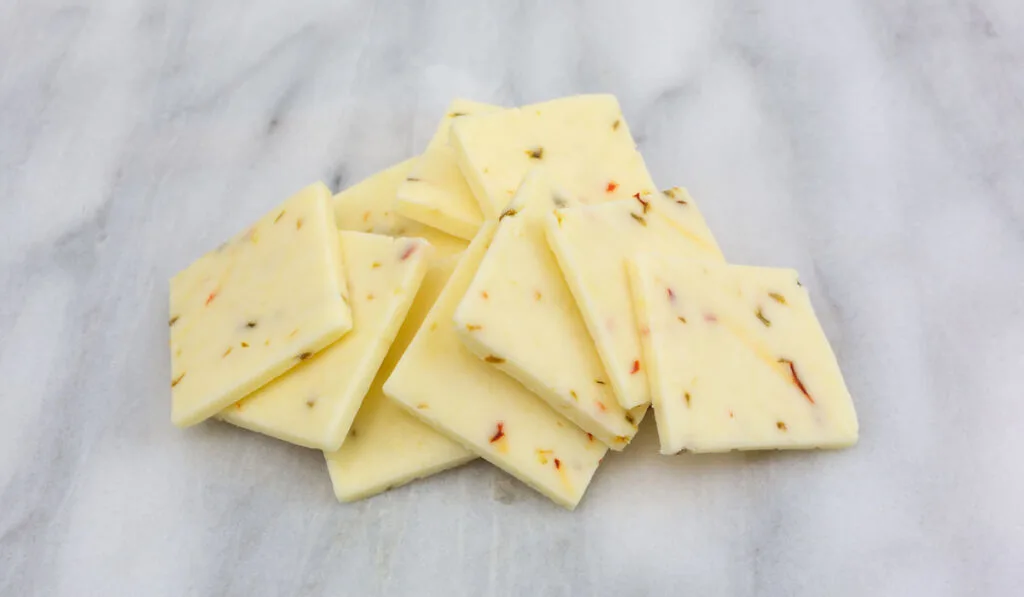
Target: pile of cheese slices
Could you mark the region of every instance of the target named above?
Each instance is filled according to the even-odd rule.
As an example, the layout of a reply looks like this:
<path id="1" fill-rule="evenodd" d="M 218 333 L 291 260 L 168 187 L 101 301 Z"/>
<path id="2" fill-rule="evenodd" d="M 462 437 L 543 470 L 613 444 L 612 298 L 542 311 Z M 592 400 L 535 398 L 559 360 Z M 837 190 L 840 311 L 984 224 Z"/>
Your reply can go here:
<path id="1" fill-rule="evenodd" d="M 856 413 L 835 358 L 794 270 L 727 264 L 693 199 L 682 188 L 656 191 L 614 96 L 589 94 L 512 109 L 454 100 L 425 152 L 333 196 L 322 183 L 303 189 L 243 232 L 175 276 L 170 283 L 172 421 L 183 427 L 214 418 L 324 453 L 337 498 L 348 502 L 482 457 L 568 509 L 576 507 L 607 451 L 626 448 L 652 405 L 663 453 L 844 447 L 857 441 Z"/>

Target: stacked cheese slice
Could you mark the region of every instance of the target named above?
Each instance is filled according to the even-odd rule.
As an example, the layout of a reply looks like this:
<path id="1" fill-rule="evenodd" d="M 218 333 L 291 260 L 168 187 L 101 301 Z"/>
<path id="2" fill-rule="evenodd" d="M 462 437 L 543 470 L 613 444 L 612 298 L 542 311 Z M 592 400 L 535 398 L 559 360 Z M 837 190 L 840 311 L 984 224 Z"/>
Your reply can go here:
<path id="1" fill-rule="evenodd" d="M 567 508 L 576 507 L 608 449 L 620 452 L 632 439 L 652 403 L 663 453 L 848 446 L 857 440 L 857 419 L 838 366 L 795 271 L 727 264 L 693 199 L 683 189 L 656 191 L 614 96 L 596 95 L 564 98 L 512 110 L 456 99 L 423 155 L 381 172 L 333 197 L 321 183 L 304 189 L 244 232 L 171 279 L 172 420 L 186 426 L 212 417 L 324 453 L 337 498 L 350 501 L 482 457 Z"/>

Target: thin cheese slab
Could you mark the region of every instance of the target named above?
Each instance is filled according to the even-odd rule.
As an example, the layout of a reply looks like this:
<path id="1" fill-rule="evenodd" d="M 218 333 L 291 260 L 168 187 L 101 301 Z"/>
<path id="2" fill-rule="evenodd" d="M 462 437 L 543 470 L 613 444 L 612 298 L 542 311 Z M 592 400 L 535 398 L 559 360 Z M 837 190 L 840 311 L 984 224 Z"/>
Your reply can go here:
<path id="1" fill-rule="evenodd" d="M 328 469 L 335 494 L 340 501 L 348 502 L 364 498 L 403 484 L 458 466 L 475 458 L 474 454 L 431 428 L 383 395 L 383 385 L 413 338 L 452 272 L 458 260 L 458 255 L 436 260 L 429 269 L 404 323 L 368 392 L 345 441 L 339 450 L 325 453 Z"/>
<path id="2" fill-rule="evenodd" d="M 577 304 L 621 406 L 631 409 L 650 401 L 650 393 L 627 280 L 626 260 L 638 251 L 645 250 L 679 259 L 702 258 L 725 261 L 695 202 L 684 189 L 674 188 L 663 192 L 595 205 L 563 209 L 547 219 L 546 228 L 548 242 Z"/>
<path id="3" fill-rule="evenodd" d="M 583 320 L 545 240 L 544 219 L 557 208 L 576 204 L 575 200 L 552 186 L 542 169 L 538 168 L 529 173 L 499 222 L 497 233 L 473 281 L 454 314 L 455 327 L 467 348 L 481 359 L 513 377 L 581 428 L 616 450 L 622 450 L 635 434 L 647 406 L 628 412 L 618 404 Z"/>
<path id="4" fill-rule="evenodd" d="M 542 164 L 555 183 L 584 203 L 596 203 L 629 197 L 636 193 L 654 192 L 655 188 L 631 135 L 617 100 L 612 95 L 583 95 L 564 98 L 484 115 L 469 116 L 455 120 L 451 127 L 451 142 L 460 168 L 475 196 L 485 219 L 497 218 L 510 200 L 528 170 Z"/>
<path id="5" fill-rule="evenodd" d="M 395 210 L 396 194 L 401 184 L 405 181 L 416 162 L 415 158 L 400 163 L 361 181 L 334 196 L 333 205 L 338 229 L 397 236 L 423 238 L 433 246 L 436 255 L 443 257 L 461 252 L 468 246 L 468 242 L 399 215 Z"/>
<path id="6" fill-rule="evenodd" d="M 288 370 L 348 332 L 353 322 L 347 299 L 337 228 L 329 204 L 330 193 L 326 186 L 320 183 L 308 186 L 263 217 L 247 231 L 198 260 L 170 280 L 170 337 L 172 381 L 172 422 L 184 427 L 205 420 Z"/>
<path id="7" fill-rule="evenodd" d="M 711 262 L 676 260 L 668 262 L 642 255 L 630 264 L 630 279 L 652 387 L 654 408 L 662 453 L 768 449 L 837 448 L 856 443 L 859 428 L 853 404 L 834 355 L 814 313 L 809 297 L 793 270 L 732 266 Z"/>
<path id="8" fill-rule="evenodd" d="M 353 316 L 353 329 L 342 338 L 252 394 L 224 410 L 219 417 L 232 424 L 298 445 L 328 451 L 337 450 L 345 439 L 362 401 L 407 313 L 426 272 L 431 247 L 426 241 L 342 231 L 342 248 Z"/>
<path id="9" fill-rule="evenodd" d="M 473 238 L 482 223 L 483 219 L 479 206 L 457 163 L 456 155 L 449 143 L 451 123 L 455 119 L 467 116 L 497 112 L 501 107 L 456 98 L 449 106 L 425 152 L 414 163 L 405 180 L 398 188 L 396 206 L 399 214 L 443 231 L 451 235 L 469 240 Z"/>
<path id="10" fill-rule="evenodd" d="M 463 346 L 452 324 L 452 316 L 459 301 L 465 294 L 495 233 L 496 222 L 484 225 L 466 252 L 416 336 L 384 386 L 384 392 L 422 420 L 461 442 L 465 447 L 511 474 L 564 507 L 573 509 L 582 497 L 607 448 L 551 409 L 547 404 L 510 377 L 477 358 Z"/>

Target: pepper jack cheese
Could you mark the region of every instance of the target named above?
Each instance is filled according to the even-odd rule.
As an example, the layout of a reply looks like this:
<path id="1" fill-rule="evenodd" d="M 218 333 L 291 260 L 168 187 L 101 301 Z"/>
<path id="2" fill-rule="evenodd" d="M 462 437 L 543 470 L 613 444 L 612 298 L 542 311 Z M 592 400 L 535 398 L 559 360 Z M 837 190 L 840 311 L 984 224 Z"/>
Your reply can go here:
<path id="1" fill-rule="evenodd" d="M 595 203 L 629 197 L 638 192 L 653 192 L 655 188 L 634 142 L 616 99 L 610 95 L 582 95 L 481 115 L 458 118 L 451 125 L 451 141 L 459 166 L 475 196 L 485 220 L 496 218 L 503 211 L 528 170 L 542 164 L 553 181 L 584 203 Z"/>
<path id="2" fill-rule="evenodd" d="M 572 509 L 578 504 L 607 449 L 603 443 L 594 440 L 517 382 L 476 357 L 463 346 L 452 324 L 452 317 L 458 303 L 468 288 L 494 235 L 496 223 L 486 223 L 473 241 L 407 350 L 384 386 L 384 392 L 422 420 L 461 442 L 466 447 L 563 506 Z"/>
<path id="3" fill-rule="evenodd" d="M 435 431 L 384 396 L 382 387 L 410 343 L 454 268 L 459 256 L 451 256 L 437 261 L 428 271 L 405 321 L 366 396 L 345 441 L 339 450 L 325 454 L 335 494 L 340 501 L 346 502 L 364 498 L 408 482 L 460 465 L 476 457 L 456 442 Z"/>
<path id="4" fill-rule="evenodd" d="M 484 114 L 499 111 L 500 107 L 456 98 L 449 106 L 425 152 L 417 158 L 404 181 L 398 188 L 397 210 L 401 215 L 441 230 L 451 235 L 465 239 L 472 239 L 482 223 L 483 217 L 474 196 L 458 166 L 455 153 L 449 144 L 451 123 L 454 119 L 476 114 Z"/>
<path id="5" fill-rule="evenodd" d="M 265 216 L 244 233 L 193 263 L 170 280 L 170 340 L 172 360 L 172 421 L 181 427 L 196 424 L 222 410 L 340 338 L 352 327 L 336 227 L 329 205 L 330 193 L 326 186 L 319 182 L 300 191 Z"/>
<path id="6" fill-rule="evenodd" d="M 473 281 L 454 314 L 455 327 L 466 347 L 480 358 L 516 379 L 577 425 L 614 449 L 621 450 L 635 434 L 647 406 L 629 412 L 619 405 L 578 310 L 544 238 L 543 219 L 557 208 L 575 204 L 574 200 L 552 186 L 540 167 L 527 175 L 515 197 L 501 217 L 496 234 Z"/>
<path id="7" fill-rule="evenodd" d="M 348 281 L 354 328 L 341 339 L 221 413 L 220 418 L 232 424 L 298 445 L 323 450 L 337 450 L 345 439 L 356 413 L 402 322 L 424 277 L 431 247 L 421 239 L 396 238 L 353 232 L 341 232 L 342 250 Z"/>
<path id="8" fill-rule="evenodd" d="M 407 177 L 416 160 L 415 158 L 400 163 L 359 182 L 334 196 L 333 203 L 336 221 L 339 229 L 398 236 L 423 238 L 433 246 L 435 254 L 441 257 L 456 254 L 464 250 L 469 243 L 463 239 L 454 237 L 433 228 L 398 215 L 395 211 L 395 199 L 398 188 Z"/>
<path id="9" fill-rule="evenodd" d="M 653 401 L 662 454 L 673 454 L 685 449 L 696 452 L 762 449 L 838 448 L 856 443 L 858 433 L 857 416 L 834 355 L 812 309 L 809 298 L 793 270 L 732 266 L 711 262 L 676 260 L 670 263 L 639 255 L 630 265 L 630 279 L 653 392 Z"/>
<path id="10" fill-rule="evenodd" d="M 626 260 L 636 252 L 643 250 L 674 258 L 703 258 L 725 261 L 696 204 L 684 189 L 674 188 L 663 192 L 595 205 L 563 209 L 547 218 L 546 228 L 549 245 L 572 292 L 620 404 L 625 408 L 634 408 L 650 401 L 650 392 L 627 279 Z"/>

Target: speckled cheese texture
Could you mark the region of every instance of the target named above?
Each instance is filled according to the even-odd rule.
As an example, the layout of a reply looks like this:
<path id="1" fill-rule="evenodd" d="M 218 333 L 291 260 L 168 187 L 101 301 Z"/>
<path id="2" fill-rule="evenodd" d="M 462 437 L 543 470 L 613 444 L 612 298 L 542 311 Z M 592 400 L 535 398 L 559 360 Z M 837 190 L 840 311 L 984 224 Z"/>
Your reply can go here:
<path id="1" fill-rule="evenodd" d="M 465 447 L 511 474 L 564 507 L 573 509 L 582 497 L 607 448 L 550 408 L 547 404 L 516 381 L 478 358 L 464 347 L 451 323 L 454 310 L 468 288 L 495 233 L 496 223 L 492 222 L 484 225 L 468 249 L 420 329 L 384 387 L 385 393 L 427 423 L 461 442 Z"/>
<path id="2" fill-rule="evenodd" d="M 361 181 L 334 196 L 333 205 L 338 229 L 407 237 L 423 238 L 432 244 L 436 256 L 443 257 L 461 252 L 468 246 L 468 242 L 397 214 L 395 210 L 396 193 L 399 187 L 407 177 L 416 160 L 410 159 L 393 166 Z"/>
<path id="3" fill-rule="evenodd" d="M 451 142 L 460 168 L 475 196 L 485 219 L 495 219 L 503 211 L 528 170 L 542 164 L 553 181 L 582 202 L 588 204 L 629 197 L 636 193 L 650 193 L 656 189 L 637 150 L 617 100 L 612 95 L 583 95 L 558 99 L 514 109 L 456 119 L 451 125 Z"/>
<path id="4" fill-rule="evenodd" d="M 170 339 L 172 382 L 172 421 L 178 426 L 188 426 L 209 418 L 340 338 L 352 327 L 337 229 L 330 207 L 330 191 L 321 182 L 307 187 L 264 216 L 248 230 L 201 258 L 170 280 Z"/>
<path id="5" fill-rule="evenodd" d="M 454 314 L 455 327 L 464 345 L 485 362 L 513 377 L 548 403 L 551 407 L 613 449 L 620 450 L 633 438 L 647 406 L 630 411 L 623 409 L 616 400 L 600 360 L 571 294 L 547 245 L 543 220 L 557 208 L 575 205 L 575 200 L 552 186 L 541 167 L 529 173 L 499 222 L 496 234 L 469 288 Z"/>
<path id="6" fill-rule="evenodd" d="M 429 269 L 404 323 L 364 399 L 347 438 L 339 450 L 325 453 L 328 469 L 335 494 L 340 501 L 347 502 L 364 498 L 403 484 L 458 466 L 475 458 L 474 454 L 456 442 L 439 433 L 384 396 L 383 385 L 413 338 L 452 272 L 458 260 L 456 255 L 436 260 Z"/>
<path id="7" fill-rule="evenodd" d="M 222 411 L 220 418 L 232 424 L 298 445 L 323 450 L 337 450 L 344 440 L 368 389 L 411 305 L 426 272 L 431 246 L 422 239 L 397 238 L 354 232 L 341 232 L 342 248 L 353 316 L 353 329 L 339 340 L 242 400 Z"/>
<path id="8" fill-rule="evenodd" d="M 449 143 L 451 123 L 456 119 L 477 114 L 493 113 L 503 109 L 495 106 L 457 98 L 450 104 L 431 141 L 422 155 L 415 159 L 411 169 L 397 191 L 397 211 L 401 215 L 438 229 L 454 236 L 470 240 L 482 224 L 483 218 L 479 206 L 458 166 L 455 153 Z"/>
<path id="9" fill-rule="evenodd" d="M 620 405 L 631 409 L 650 401 L 650 392 L 627 279 L 626 260 L 638 251 L 645 250 L 680 259 L 698 258 L 725 261 L 695 202 L 684 189 L 674 188 L 663 192 L 595 205 L 562 209 L 547 219 L 546 227 L 548 243 L 572 292 Z"/>
<path id="10" fill-rule="evenodd" d="M 834 355 L 814 313 L 808 295 L 793 270 L 734 266 L 708 261 L 682 260 L 666 261 L 640 254 L 629 266 L 631 284 L 652 388 L 653 403 L 662 453 L 768 449 L 836 448 L 852 445 L 858 438 L 858 425 L 853 403 Z"/>

